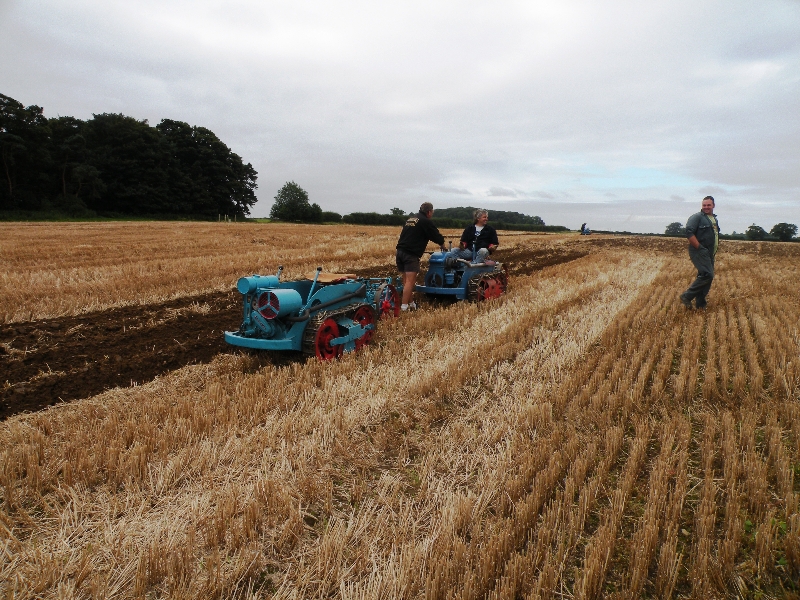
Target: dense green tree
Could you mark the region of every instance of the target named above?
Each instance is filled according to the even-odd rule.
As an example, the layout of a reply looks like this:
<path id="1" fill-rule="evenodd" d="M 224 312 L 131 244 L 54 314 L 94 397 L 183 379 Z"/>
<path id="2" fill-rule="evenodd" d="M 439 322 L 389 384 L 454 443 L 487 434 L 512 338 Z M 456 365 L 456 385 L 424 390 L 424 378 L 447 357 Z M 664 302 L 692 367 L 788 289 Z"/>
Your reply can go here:
<path id="1" fill-rule="evenodd" d="M 745 235 L 748 240 L 757 241 L 763 240 L 767 237 L 767 232 L 761 227 L 754 224 L 750 225 L 745 232 Z"/>
<path id="2" fill-rule="evenodd" d="M 292 180 L 283 186 L 275 197 L 275 201 L 270 212 L 270 218 L 285 221 L 318 222 L 322 221 L 322 211 L 320 206 L 315 203 L 310 205 L 309 200 L 308 193 Z"/>
<path id="3" fill-rule="evenodd" d="M 340 222 L 342 219 L 342 215 L 336 212 L 330 211 L 322 211 L 320 220 L 323 222 Z"/>
<path id="4" fill-rule="evenodd" d="M 342 216 L 343 222 L 354 224 L 377 225 L 404 225 L 407 219 L 406 215 L 393 213 L 391 214 L 382 214 L 374 212 L 356 212 Z"/>
<path id="5" fill-rule="evenodd" d="M 538 231 L 569 231 L 565 226 L 546 226 L 540 217 L 532 217 L 519 213 L 512 213 L 501 211 L 490 211 L 491 222 L 495 228 L 499 229 Z M 344 215 L 342 219 L 345 223 L 371 225 L 403 225 L 408 218 L 399 208 L 392 208 L 389 214 L 382 214 L 375 212 L 357 212 Z M 432 221 L 438 228 L 463 228 L 473 223 L 473 213 L 475 209 L 470 207 L 454 207 L 456 208 L 436 209 Z M 514 222 L 506 222 L 498 219 L 504 215 L 510 215 Z M 457 215 L 456 217 L 448 215 Z M 444 213 L 443 217 L 440 213 Z"/>
<path id="6" fill-rule="evenodd" d="M 670 236 L 684 236 L 686 233 L 685 227 L 679 222 L 673 222 L 668 225 L 665 230 L 665 235 Z"/>
<path id="7" fill-rule="evenodd" d="M 506 224 L 520 224 L 540 226 L 544 226 L 546 224 L 540 216 L 530 216 L 517 212 L 488 209 L 490 217 L 490 222 L 502 222 Z M 473 222 L 473 217 L 474 207 L 456 207 L 452 208 L 436 208 L 434 215 L 436 218 L 443 219 L 447 218 L 456 220 Z"/>
<path id="8" fill-rule="evenodd" d="M 178 163 L 172 168 L 178 168 L 181 173 L 188 175 L 188 179 L 180 182 L 178 193 L 191 204 L 191 212 L 211 216 L 222 214 L 246 216 L 256 201 L 255 192 L 257 174 L 250 163 L 244 164 L 240 156 L 234 153 L 211 131 L 202 127 L 191 126 L 183 122 L 165 119 L 155 127 L 170 144 L 172 154 Z"/>
<path id="9" fill-rule="evenodd" d="M 17 101 L 0 93 L 0 209 L 40 210 L 53 208 L 73 214 L 85 213 L 90 209 L 101 214 L 184 215 L 216 218 L 218 214 L 246 216 L 255 203 L 256 171 L 233 152 L 210 130 L 177 121 L 164 120 L 156 127 L 151 127 L 146 120 L 141 121 L 121 114 L 100 114 L 87 121 L 69 117 L 46 119 L 38 106 L 25 107 Z M 309 205 L 310 216 L 315 217 L 314 207 Z"/>
<path id="10" fill-rule="evenodd" d="M 23 138 L 5 131 L 0 131 L 0 153 L 2 157 L 3 175 L 5 179 L 3 189 L 3 205 L 13 206 L 15 197 L 14 196 L 15 189 L 18 178 L 17 167 L 17 158 L 25 152 L 26 148 L 25 142 Z"/>
<path id="11" fill-rule="evenodd" d="M 25 107 L 19 102 L 0 93 L 0 157 L 2 161 L 2 176 L 5 184 L 0 187 L 0 208 L 38 209 L 49 194 L 52 179 L 51 170 L 51 158 L 49 152 L 49 127 L 42 108 L 34 105 Z"/>
<path id="12" fill-rule="evenodd" d="M 147 121 L 119 114 L 95 114 L 86 124 L 86 139 L 92 150 L 91 163 L 99 172 L 106 188 L 99 198 L 88 200 L 87 205 L 94 210 L 103 213 L 141 214 L 145 215 L 163 213 L 184 213 L 188 207 L 174 202 L 171 194 L 174 181 L 170 177 L 174 174 L 172 168 L 176 163 L 171 154 L 169 144 L 155 128 L 150 127 Z"/>
<path id="13" fill-rule="evenodd" d="M 796 235 L 798 228 L 796 225 L 787 223 L 777 223 L 770 231 L 770 235 L 777 237 L 781 241 L 789 241 Z"/>
<path id="14" fill-rule="evenodd" d="M 311 203 L 305 211 L 303 220 L 307 222 L 321 222 L 323 212 L 320 206 L 316 203 Z"/>
<path id="15" fill-rule="evenodd" d="M 48 124 L 50 131 L 50 150 L 55 175 L 51 191 L 52 205 L 56 210 L 75 216 L 87 216 L 94 213 L 87 208 L 86 200 L 94 202 L 99 200 L 106 187 L 100 176 L 100 172 L 91 162 L 91 153 L 85 137 L 87 123 L 73 117 L 66 116 L 48 119 Z"/>
<path id="16" fill-rule="evenodd" d="M 84 163 L 87 156 L 87 148 L 86 139 L 83 134 L 83 122 L 72 117 L 59 117 L 49 120 L 51 154 L 59 174 L 58 178 L 60 190 L 63 195 L 68 194 L 68 184 L 71 169 L 78 164 Z"/>

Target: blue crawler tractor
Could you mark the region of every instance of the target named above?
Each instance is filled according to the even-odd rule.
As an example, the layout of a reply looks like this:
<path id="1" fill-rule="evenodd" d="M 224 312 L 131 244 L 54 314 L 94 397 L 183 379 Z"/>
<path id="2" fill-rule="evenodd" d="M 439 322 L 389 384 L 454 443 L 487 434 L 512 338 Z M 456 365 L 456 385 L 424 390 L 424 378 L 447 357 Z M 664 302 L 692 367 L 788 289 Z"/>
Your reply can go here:
<path id="1" fill-rule="evenodd" d="M 238 331 L 225 331 L 225 339 L 229 344 L 252 349 L 301 351 L 320 360 L 328 360 L 361 348 L 372 340 L 379 318 L 399 315 L 400 295 L 391 278 L 359 278 L 354 275 L 322 273 L 321 266 L 305 280 L 280 282 L 281 266 L 276 275 L 241 277 L 237 283 L 237 289 L 243 296 L 243 321 Z"/>
<path id="2" fill-rule="evenodd" d="M 425 276 L 424 285 L 415 285 L 415 291 L 424 293 L 431 296 L 453 297 L 459 300 L 482 301 L 501 296 L 506 290 L 508 283 L 508 278 L 504 266 L 500 263 L 476 263 L 455 257 L 447 252 L 437 251 L 430 254 L 428 270 Z M 473 262 L 476 255 L 473 249 Z"/>

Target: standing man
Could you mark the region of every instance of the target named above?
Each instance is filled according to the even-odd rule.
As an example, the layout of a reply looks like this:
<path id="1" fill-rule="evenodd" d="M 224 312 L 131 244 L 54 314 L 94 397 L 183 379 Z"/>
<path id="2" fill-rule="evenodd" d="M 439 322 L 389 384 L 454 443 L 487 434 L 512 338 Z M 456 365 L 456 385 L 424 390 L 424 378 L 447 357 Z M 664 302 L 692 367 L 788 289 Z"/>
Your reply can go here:
<path id="1" fill-rule="evenodd" d="M 419 213 L 408 218 L 402 230 L 396 249 L 396 262 L 398 270 L 403 273 L 403 288 L 401 310 L 416 309 L 416 303 L 411 300 L 420 266 L 420 259 L 429 241 L 432 241 L 440 246 L 441 250 L 445 252 L 444 243 L 444 238 L 435 225 L 430 220 L 433 214 L 433 204 L 426 202 L 420 206 Z"/>
<path id="2" fill-rule="evenodd" d="M 499 245 L 498 237 L 495 229 L 487 224 L 489 218 L 488 211 L 484 209 L 476 209 L 473 214 L 474 223 L 465 229 L 460 239 L 459 248 L 453 248 L 449 253 L 455 257 L 472 262 L 473 256 L 473 244 L 476 251 L 475 264 L 484 263 L 488 265 L 495 265 L 494 261 L 487 259 Z"/>
<path id="3" fill-rule="evenodd" d="M 713 212 L 715 205 L 713 196 L 707 196 L 702 200 L 701 211 L 689 217 L 686 225 L 686 229 L 689 245 L 688 249 L 690 258 L 698 273 L 697 277 L 687 290 L 680 297 L 681 303 L 688 308 L 692 308 L 692 300 L 695 300 L 696 309 L 706 309 L 706 298 L 712 283 L 714 275 L 714 262 L 719 243 L 719 224 L 716 216 Z"/>

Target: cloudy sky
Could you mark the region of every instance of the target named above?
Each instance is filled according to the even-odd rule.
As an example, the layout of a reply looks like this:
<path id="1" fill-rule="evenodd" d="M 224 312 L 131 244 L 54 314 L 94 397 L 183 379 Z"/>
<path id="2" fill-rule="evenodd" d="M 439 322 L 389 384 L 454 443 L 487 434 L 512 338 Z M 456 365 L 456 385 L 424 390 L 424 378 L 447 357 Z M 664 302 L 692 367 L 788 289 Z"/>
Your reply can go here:
<path id="1" fill-rule="evenodd" d="M 93 113 L 116 112 L 157 123 L 165 117 L 209 128 L 259 172 L 258 200 L 253 216 L 267 216 L 276 191 L 289 179 L 299 183 L 324 210 L 388 212 L 393 206 L 412 212 L 426 199 L 436 206 L 480 206 L 541 216 L 549 224 L 660 233 L 669 222 L 686 220 L 707 193 L 715 197 L 723 232 L 742 231 L 753 222 L 769 230 L 776 222 L 800 223 L 800 1 L 574 1 L 416 2 L 332 1 L 82 0 L 0 0 L 0 93 L 44 107 L 46 116 L 69 115 L 88 120 Z"/>

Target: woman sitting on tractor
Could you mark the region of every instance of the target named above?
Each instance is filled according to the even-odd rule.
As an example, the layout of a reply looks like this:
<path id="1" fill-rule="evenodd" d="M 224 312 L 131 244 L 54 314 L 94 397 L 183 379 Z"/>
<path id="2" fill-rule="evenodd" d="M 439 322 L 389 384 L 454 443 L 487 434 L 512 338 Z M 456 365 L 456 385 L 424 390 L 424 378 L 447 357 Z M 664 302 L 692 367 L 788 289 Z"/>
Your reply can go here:
<path id="1" fill-rule="evenodd" d="M 489 219 L 488 211 L 484 209 L 476 209 L 473 214 L 474 221 L 473 225 L 467 227 L 462 234 L 458 248 L 453 248 L 449 253 L 456 258 L 469 261 L 474 264 L 484 263 L 488 265 L 494 265 L 496 261 L 488 260 L 489 255 L 499 246 L 497 231 L 487 223 Z M 473 247 L 475 252 L 473 257 Z"/>

